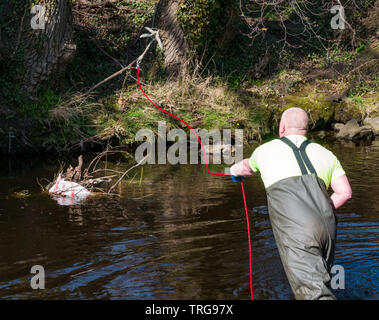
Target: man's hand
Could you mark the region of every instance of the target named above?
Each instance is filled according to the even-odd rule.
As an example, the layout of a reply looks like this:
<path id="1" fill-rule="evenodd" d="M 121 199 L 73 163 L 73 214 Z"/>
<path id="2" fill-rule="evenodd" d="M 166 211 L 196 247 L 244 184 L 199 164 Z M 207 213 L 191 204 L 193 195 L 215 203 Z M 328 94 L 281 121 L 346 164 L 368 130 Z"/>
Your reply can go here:
<path id="1" fill-rule="evenodd" d="M 237 176 L 231 175 L 231 179 L 235 182 L 239 182 L 243 180 L 244 177 L 242 176 Z"/>
<path id="2" fill-rule="evenodd" d="M 233 181 L 238 182 L 240 182 L 244 177 L 245 176 L 253 175 L 255 173 L 254 172 L 251 168 L 249 163 L 249 159 L 247 158 L 234 165 L 230 168 L 231 177 Z"/>

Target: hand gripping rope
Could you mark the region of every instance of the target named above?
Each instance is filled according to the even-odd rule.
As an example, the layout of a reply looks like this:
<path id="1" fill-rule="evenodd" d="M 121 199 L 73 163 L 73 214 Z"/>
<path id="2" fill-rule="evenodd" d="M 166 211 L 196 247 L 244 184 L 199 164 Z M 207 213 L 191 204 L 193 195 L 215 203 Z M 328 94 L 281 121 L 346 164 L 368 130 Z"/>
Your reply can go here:
<path id="1" fill-rule="evenodd" d="M 221 176 L 225 176 L 228 174 L 210 172 L 208 164 L 207 155 L 205 149 L 200 138 L 194 129 L 190 125 L 180 118 L 163 109 L 153 102 L 147 95 L 144 91 L 141 84 L 139 75 L 141 70 L 140 67 L 140 60 L 138 60 L 136 69 L 136 74 L 140 90 L 149 102 L 155 107 L 161 111 L 178 120 L 188 127 L 195 136 L 200 144 L 204 155 L 205 162 L 207 173 L 211 175 Z M 249 258 L 250 280 L 250 288 L 251 300 L 254 300 L 253 292 L 252 279 L 252 254 L 251 245 L 250 228 L 248 212 L 244 187 L 242 179 L 241 178 L 241 183 L 242 195 L 244 204 L 247 226 L 248 237 L 249 249 Z"/>

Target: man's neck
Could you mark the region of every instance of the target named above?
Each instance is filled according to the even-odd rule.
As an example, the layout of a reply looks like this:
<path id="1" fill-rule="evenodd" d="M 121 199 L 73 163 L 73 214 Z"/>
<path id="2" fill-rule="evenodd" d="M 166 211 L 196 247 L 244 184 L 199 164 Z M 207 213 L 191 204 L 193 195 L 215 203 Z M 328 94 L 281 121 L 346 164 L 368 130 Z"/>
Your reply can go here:
<path id="1" fill-rule="evenodd" d="M 305 137 L 306 139 L 306 135 L 302 134 L 286 134 L 284 135 L 283 136 L 283 137 L 287 137 L 296 136 Z"/>
<path id="2" fill-rule="evenodd" d="M 307 133 L 307 131 L 303 130 L 295 130 L 297 131 L 293 130 L 294 131 L 290 130 L 292 131 L 288 131 L 283 134 L 283 136 L 290 136 L 294 135 L 298 136 L 302 136 L 306 137 Z"/>

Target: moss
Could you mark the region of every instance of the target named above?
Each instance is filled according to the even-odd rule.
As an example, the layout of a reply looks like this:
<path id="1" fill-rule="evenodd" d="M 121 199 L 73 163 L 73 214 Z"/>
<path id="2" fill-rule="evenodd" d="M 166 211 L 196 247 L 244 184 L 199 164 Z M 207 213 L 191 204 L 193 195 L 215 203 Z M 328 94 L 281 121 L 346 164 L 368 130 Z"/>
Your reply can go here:
<path id="1" fill-rule="evenodd" d="M 342 122 L 344 123 L 352 119 L 356 119 L 358 121 L 362 121 L 365 117 L 365 113 L 363 110 L 363 106 L 359 103 L 357 103 L 349 99 L 347 99 L 347 100 L 337 105 L 335 109 L 334 120 L 337 122 Z"/>
<path id="2" fill-rule="evenodd" d="M 377 92 L 373 92 L 368 94 L 364 96 L 365 109 L 366 111 L 368 116 L 374 117 L 379 115 L 379 93 Z"/>
<path id="3" fill-rule="evenodd" d="M 281 111 L 283 111 L 291 107 L 298 107 L 308 111 L 310 116 L 311 125 L 315 128 L 319 129 L 324 128 L 326 124 L 331 122 L 333 118 L 335 110 L 336 104 L 332 102 L 325 101 L 325 96 L 321 95 L 313 94 L 309 94 L 305 96 L 297 95 L 296 94 L 285 97 L 286 105 Z"/>

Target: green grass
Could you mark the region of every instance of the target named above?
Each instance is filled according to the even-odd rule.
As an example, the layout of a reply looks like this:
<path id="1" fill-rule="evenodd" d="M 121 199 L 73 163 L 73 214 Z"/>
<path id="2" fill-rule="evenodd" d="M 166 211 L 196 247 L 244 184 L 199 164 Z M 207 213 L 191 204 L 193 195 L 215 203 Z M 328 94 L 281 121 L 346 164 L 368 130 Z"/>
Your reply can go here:
<path id="1" fill-rule="evenodd" d="M 51 89 L 47 88 L 42 90 L 37 97 L 38 101 L 34 102 L 25 103 L 21 105 L 20 110 L 25 117 L 30 117 L 38 119 L 43 119 L 47 117 L 48 113 L 52 108 L 58 104 L 61 98 L 59 94 L 57 94 Z"/>

